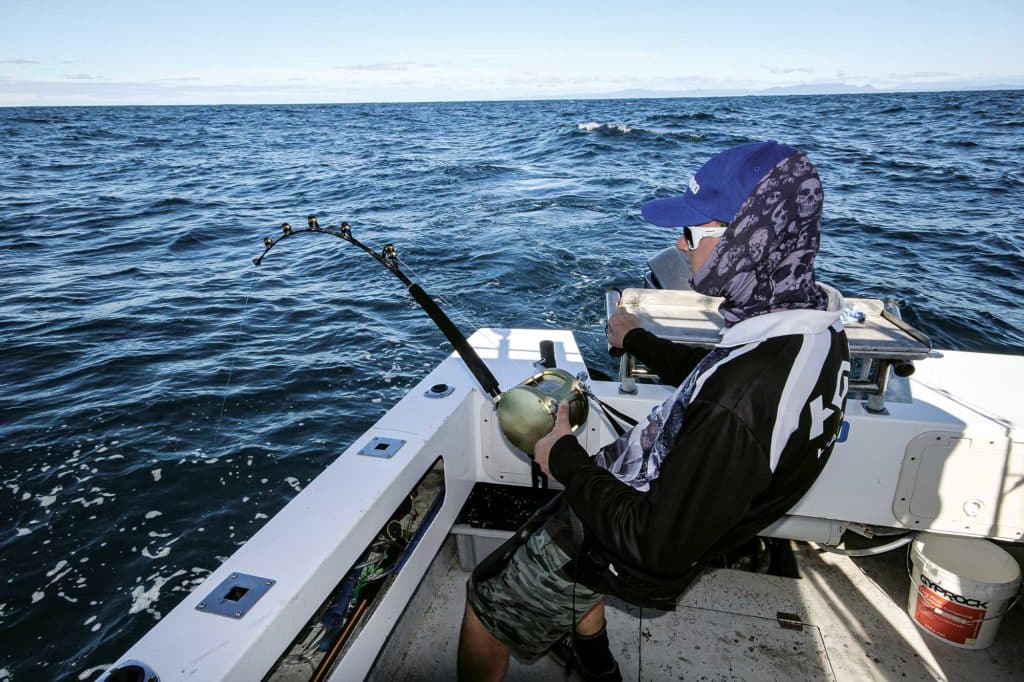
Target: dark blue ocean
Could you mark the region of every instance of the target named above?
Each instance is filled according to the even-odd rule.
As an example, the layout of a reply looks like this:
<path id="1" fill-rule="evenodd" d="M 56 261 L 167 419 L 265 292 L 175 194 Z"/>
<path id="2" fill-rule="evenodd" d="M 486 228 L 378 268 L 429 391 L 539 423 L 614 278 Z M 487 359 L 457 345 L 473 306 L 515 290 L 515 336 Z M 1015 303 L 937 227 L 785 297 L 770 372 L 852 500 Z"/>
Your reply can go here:
<path id="1" fill-rule="evenodd" d="M 301 227 L 312 212 L 329 228 L 348 220 L 356 237 L 375 248 L 393 242 L 407 267 L 467 333 L 480 326 L 573 327 L 591 366 L 613 372 L 603 341 L 604 289 L 640 285 L 646 259 L 677 237 L 641 222 L 640 202 L 679 191 L 702 160 L 731 145 L 772 137 L 804 149 L 819 168 L 826 194 L 819 278 L 855 297 L 894 298 L 939 348 L 1005 353 L 1024 353 L 1024 91 L 900 95 L 310 106 L 0 108 L 0 633 L 0 680 L 92 680 L 321 471 L 451 349 L 392 276 L 353 246 L 323 235 L 303 235 L 278 246 L 258 269 L 251 262 L 284 220 Z"/>

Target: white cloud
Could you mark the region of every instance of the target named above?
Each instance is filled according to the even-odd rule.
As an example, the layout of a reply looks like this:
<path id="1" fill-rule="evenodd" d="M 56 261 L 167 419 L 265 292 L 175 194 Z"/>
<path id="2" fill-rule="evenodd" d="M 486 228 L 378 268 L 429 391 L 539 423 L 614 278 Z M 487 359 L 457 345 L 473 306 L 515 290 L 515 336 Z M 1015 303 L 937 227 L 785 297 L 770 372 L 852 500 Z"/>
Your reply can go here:
<path id="1" fill-rule="evenodd" d="M 412 62 L 393 62 L 391 63 L 383 63 L 359 64 L 334 67 L 338 70 L 347 71 L 393 72 L 398 71 L 403 72 L 418 65 Z"/>
<path id="2" fill-rule="evenodd" d="M 815 72 L 815 69 L 804 67 L 776 67 L 764 66 L 763 68 L 773 75 L 787 75 L 795 73 L 801 73 L 810 74 Z"/>
<path id="3" fill-rule="evenodd" d="M 952 78 L 958 75 L 952 72 L 934 71 L 917 71 L 919 72 L 899 73 L 892 73 L 888 74 L 888 78 L 895 80 L 914 79 L 943 78 Z"/>

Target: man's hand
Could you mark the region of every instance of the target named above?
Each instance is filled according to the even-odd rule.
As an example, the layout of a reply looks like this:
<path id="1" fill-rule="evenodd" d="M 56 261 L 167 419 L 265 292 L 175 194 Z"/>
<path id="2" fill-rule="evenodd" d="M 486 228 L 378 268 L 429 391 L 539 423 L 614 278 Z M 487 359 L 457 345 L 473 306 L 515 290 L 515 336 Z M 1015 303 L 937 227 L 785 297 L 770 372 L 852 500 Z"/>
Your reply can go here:
<path id="1" fill-rule="evenodd" d="M 563 399 L 558 406 L 555 424 L 552 430 L 546 435 L 538 440 L 534 448 L 534 459 L 546 476 L 552 477 L 549 467 L 549 459 L 551 450 L 555 442 L 566 435 L 571 434 L 571 427 L 569 417 L 569 402 Z"/>
<path id="2" fill-rule="evenodd" d="M 620 306 L 613 315 L 609 318 L 607 332 L 608 343 L 613 347 L 622 348 L 626 334 L 630 331 L 641 326 L 641 321 L 636 315 L 626 312 L 625 308 Z"/>

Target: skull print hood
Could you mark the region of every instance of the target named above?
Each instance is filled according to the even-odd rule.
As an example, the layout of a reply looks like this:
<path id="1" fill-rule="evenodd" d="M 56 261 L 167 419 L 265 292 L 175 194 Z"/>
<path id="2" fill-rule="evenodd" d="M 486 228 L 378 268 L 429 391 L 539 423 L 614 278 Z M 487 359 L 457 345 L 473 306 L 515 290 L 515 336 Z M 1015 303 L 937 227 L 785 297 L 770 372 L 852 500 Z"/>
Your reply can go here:
<path id="1" fill-rule="evenodd" d="M 727 328 L 743 320 L 774 311 L 806 309 L 826 310 L 829 298 L 815 281 L 814 262 L 818 250 L 823 194 L 820 178 L 810 161 L 801 151 L 778 163 L 756 186 L 740 207 L 728 228 L 700 270 L 691 274 L 690 283 L 695 291 L 710 296 L 725 297 L 719 309 Z"/>

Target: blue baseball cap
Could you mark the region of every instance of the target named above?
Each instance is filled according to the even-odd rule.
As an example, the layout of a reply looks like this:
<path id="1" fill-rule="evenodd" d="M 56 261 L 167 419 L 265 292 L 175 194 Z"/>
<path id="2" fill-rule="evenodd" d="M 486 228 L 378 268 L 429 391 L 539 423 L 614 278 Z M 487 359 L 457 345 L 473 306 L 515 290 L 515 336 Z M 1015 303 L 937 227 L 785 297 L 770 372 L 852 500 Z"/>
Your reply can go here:
<path id="1" fill-rule="evenodd" d="M 740 207 L 756 186 L 779 162 L 797 153 L 797 149 L 771 141 L 739 145 L 721 152 L 710 159 L 690 178 L 687 190 L 683 195 L 646 202 L 642 207 L 642 215 L 646 221 L 661 227 L 682 227 L 700 225 L 715 220 L 730 223 Z"/>

